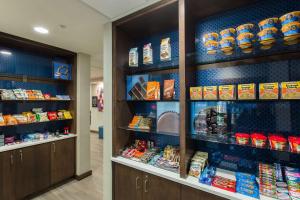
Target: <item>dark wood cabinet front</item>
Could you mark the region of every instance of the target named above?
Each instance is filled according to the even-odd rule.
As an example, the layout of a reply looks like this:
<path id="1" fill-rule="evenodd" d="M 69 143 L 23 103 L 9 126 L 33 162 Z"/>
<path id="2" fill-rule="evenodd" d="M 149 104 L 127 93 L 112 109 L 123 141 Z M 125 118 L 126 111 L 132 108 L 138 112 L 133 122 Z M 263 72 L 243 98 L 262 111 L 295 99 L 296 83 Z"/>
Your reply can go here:
<path id="1" fill-rule="evenodd" d="M 143 174 L 142 172 L 129 167 L 123 166 L 125 165 L 120 165 L 116 164 L 115 166 L 114 164 L 114 173 L 115 171 L 114 181 L 115 185 L 114 190 L 114 199 L 117 200 L 142 200 L 143 184 Z"/>
<path id="2" fill-rule="evenodd" d="M 181 190 L 181 200 L 225 200 L 225 198 L 219 197 L 215 195 L 195 189 L 194 188 L 182 185 Z"/>
<path id="3" fill-rule="evenodd" d="M 71 139 L 62 140 L 54 142 L 51 145 L 51 184 L 55 184 L 72 177 L 75 175 L 75 141 L 72 137 Z"/>
<path id="4" fill-rule="evenodd" d="M 16 199 L 15 190 L 15 169 L 16 163 L 15 156 L 16 158 L 15 151 L 8 151 L 2 153 L 2 160 L 1 165 L 2 171 L 1 169 L 1 174 L 2 190 L 2 199 L 5 200 L 14 200 Z"/>

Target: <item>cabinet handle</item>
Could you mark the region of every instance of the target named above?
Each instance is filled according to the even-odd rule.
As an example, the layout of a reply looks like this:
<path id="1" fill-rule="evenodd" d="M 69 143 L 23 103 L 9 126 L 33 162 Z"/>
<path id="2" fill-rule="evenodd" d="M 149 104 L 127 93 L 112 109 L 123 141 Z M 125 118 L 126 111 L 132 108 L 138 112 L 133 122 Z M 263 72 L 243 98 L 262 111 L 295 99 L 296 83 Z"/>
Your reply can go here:
<path id="1" fill-rule="evenodd" d="M 148 176 L 145 176 L 144 187 L 144 192 L 147 193 L 148 193 Z"/>
<path id="2" fill-rule="evenodd" d="M 12 155 L 11 153 L 10 157 L 11 161 L 11 165 L 15 164 L 14 163 L 13 153 Z"/>
<path id="3" fill-rule="evenodd" d="M 139 183 L 140 177 L 137 176 L 136 179 L 136 190 L 139 190 L 140 188 Z"/>
<path id="4" fill-rule="evenodd" d="M 54 154 L 56 151 L 56 145 L 57 144 L 53 143 L 53 148 Z"/>
<path id="5" fill-rule="evenodd" d="M 23 154 L 22 150 L 18 151 L 20 152 L 20 159 L 22 163 L 23 161 Z"/>

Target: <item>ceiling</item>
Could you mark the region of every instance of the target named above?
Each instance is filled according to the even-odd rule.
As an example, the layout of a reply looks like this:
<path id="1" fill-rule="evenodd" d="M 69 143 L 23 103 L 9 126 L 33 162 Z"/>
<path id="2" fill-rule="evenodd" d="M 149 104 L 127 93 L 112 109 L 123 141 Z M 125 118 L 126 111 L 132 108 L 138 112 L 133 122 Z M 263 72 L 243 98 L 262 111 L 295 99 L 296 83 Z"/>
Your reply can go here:
<path id="1" fill-rule="evenodd" d="M 91 55 L 91 78 L 95 78 L 102 77 L 102 59 L 103 49 L 102 41 L 103 25 L 107 23 L 148 5 L 159 0 L 0 0 L 0 31 L 62 48 L 77 52 L 85 53 Z M 43 26 L 50 30 L 48 35 L 42 35 L 33 31 L 33 26 Z"/>

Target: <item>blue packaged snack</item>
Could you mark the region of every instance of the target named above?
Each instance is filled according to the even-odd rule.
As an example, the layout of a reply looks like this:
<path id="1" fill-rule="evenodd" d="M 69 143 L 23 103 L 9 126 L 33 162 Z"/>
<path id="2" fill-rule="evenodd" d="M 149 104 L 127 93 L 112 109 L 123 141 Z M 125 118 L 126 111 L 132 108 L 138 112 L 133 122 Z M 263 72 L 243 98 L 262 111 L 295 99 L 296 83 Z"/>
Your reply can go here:
<path id="1" fill-rule="evenodd" d="M 216 174 L 216 168 L 211 166 L 208 166 L 208 168 L 207 166 L 201 175 L 199 179 L 199 182 L 207 185 L 211 185 L 212 181 Z"/>
<path id="2" fill-rule="evenodd" d="M 256 180 L 256 176 L 254 175 L 245 173 L 237 172 L 236 175 L 236 189 L 237 193 L 238 193 L 255 198 L 258 198 L 259 200 L 259 188 L 258 184 Z"/>

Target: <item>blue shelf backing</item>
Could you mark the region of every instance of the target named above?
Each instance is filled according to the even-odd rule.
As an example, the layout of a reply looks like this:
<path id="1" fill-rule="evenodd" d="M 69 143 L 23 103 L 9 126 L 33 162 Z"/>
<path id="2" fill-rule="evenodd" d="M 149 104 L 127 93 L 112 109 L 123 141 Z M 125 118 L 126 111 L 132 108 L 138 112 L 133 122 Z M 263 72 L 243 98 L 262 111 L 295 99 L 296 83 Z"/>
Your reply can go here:
<path id="1" fill-rule="evenodd" d="M 235 28 L 242 24 L 249 23 L 253 23 L 255 26 L 254 33 L 256 37 L 255 38 L 257 41 L 257 33 L 259 32 L 258 23 L 262 20 L 272 17 L 279 17 L 289 12 L 300 10 L 300 1 L 290 0 L 261 0 L 249 6 L 232 10 L 216 15 L 206 18 L 200 21 L 196 24 L 195 39 L 196 44 L 195 55 L 195 62 L 198 64 L 202 64 L 226 61 L 232 60 L 236 60 L 246 58 L 250 58 L 254 56 L 260 56 L 269 55 L 293 51 L 299 51 L 300 47 L 300 44 L 289 46 L 283 44 L 283 36 L 281 32 L 281 26 L 279 22 L 279 33 L 277 38 L 277 42 L 270 50 L 261 50 L 259 42 L 255 42 L 254 48 L 253 52 L 248 54 L 244 53 L 236 46 L 234 53 L 230 56 L 226 55 L 219 51 L 214 55 L 208 55 L 202 39 L 205 33 L 214 32 L 220 33 L 221 30 L 228 28 Z"/>

